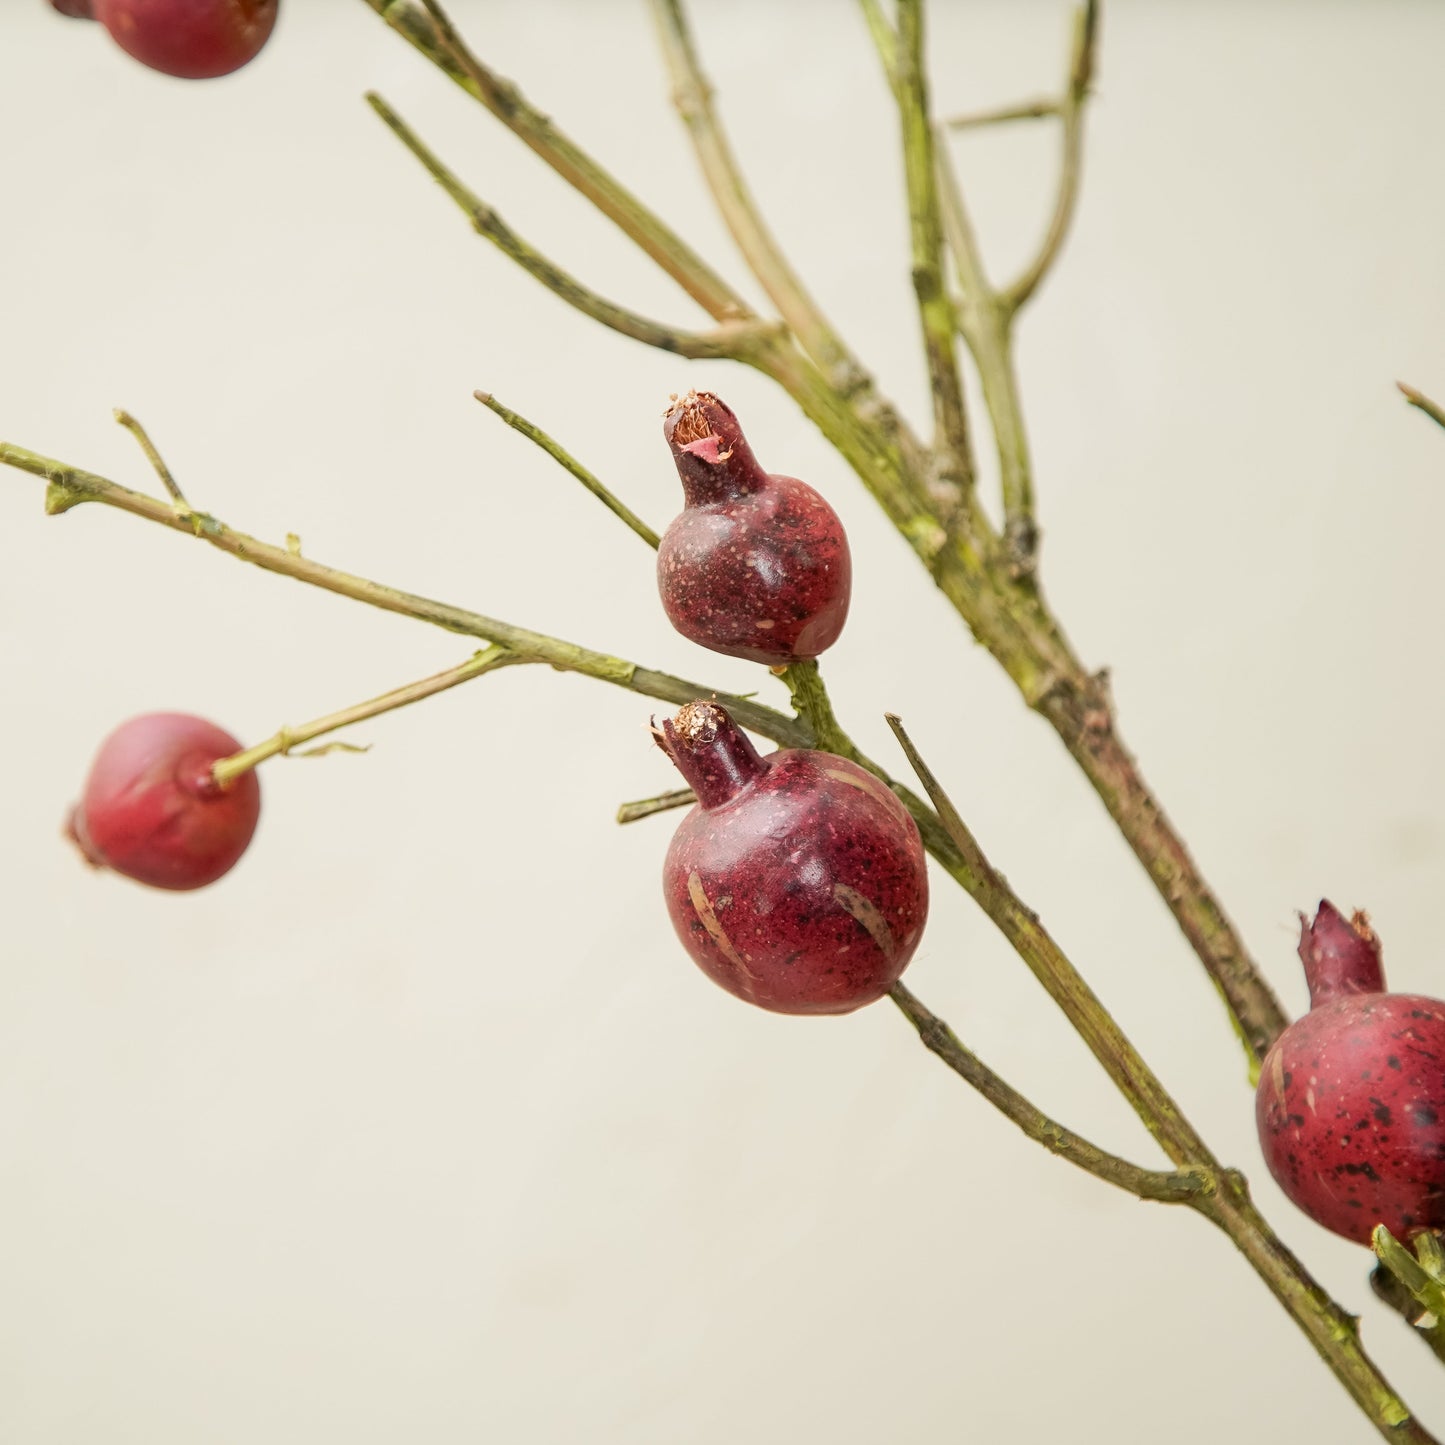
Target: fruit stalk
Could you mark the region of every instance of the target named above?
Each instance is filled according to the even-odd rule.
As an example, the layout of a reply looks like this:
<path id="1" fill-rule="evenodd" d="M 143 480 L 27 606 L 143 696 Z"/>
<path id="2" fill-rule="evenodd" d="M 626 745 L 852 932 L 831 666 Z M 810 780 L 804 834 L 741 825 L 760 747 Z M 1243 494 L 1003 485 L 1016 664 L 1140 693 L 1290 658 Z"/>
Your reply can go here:
<path id="1" fill-rule="evenodd" d="M 504 647 L 492 646 L 476 654 L 464 664 L 297 726 L 281 728 L 276 734 L 260 743 L 217 760 L 211 770 L 217 784 L 225 786 L 271 757 L 290 753 L 293 749 L 328 733 L 409 705 L 506 666 L 527 661 Z"/>

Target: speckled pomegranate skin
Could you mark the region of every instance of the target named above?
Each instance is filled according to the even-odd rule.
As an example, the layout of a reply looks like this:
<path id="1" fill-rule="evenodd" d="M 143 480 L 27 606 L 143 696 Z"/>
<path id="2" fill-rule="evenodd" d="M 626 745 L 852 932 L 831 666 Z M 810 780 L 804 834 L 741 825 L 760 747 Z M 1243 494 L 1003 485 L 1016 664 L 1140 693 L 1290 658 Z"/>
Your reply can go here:
<path id="1" fill-rule="evenodd" d="M 269 38 L 277 18 L 280 0 L 92 0 L 91 14 L 129 55 L 151 68 L 176 77 L 191 79 L 215 78 L 233 72 L 253 59 Z"/>
<path id="2" fill-rule="evenodd" d="M 1313 1007 L 1280 1036 L 1264 1061 L 1257 1096 L 1257 1126 L 1269 1171 L 1293 1202 L 1324 1227 L 1367 1246 L 1375 1225 L 1383 1223 L 1399 1238 L 1445 1226 L 1445 1002 L 1421 996 L 1385 993 L 1377 941 L 1359 916 L 1352 924 L 1324 901 L 1316 922 L 1304 926 L 1300 950 L 1311 984 Z"/>
<path id="3" fill-rule="evenodd" d="M 765 473 L 757 463 L 731 410 L 709 393 L 691 393 L 668 412 L 664 428 L 684 489 L 686 507 L 665 532 L 658 551 L 657 578 L 664 610 L 677 631 L 711 650 L 777 666 L 818 656 L 838 639 L 846 620 L 851 593 L 851 560 L 842 524 L 828 503 L 811 487 L 796 478 Z"/>
<path id="4" fill-rule="evenodd" d="M 927 916 L 928 886 L 924 852 L 916 825 L 898 799 L 873 775 L 844 758 L 816 750 L 784 750 L 761 759 L 721 708 L 706 704 L 723 717 L 723 728 L 699 750 L 703 756 L 678 763 L 703 800 L 680 823 L 664 862 L 664 885 L 669 915 L 686 950 L 708 976 L 729 992 L 764 1009 L 791 1014 L 841 1014 L 875 1001 L 900 977 L 918 945 Z M 693 766 L 698 762 L 712 770 L 712 788 Z M 719 750 L 732 753 L 715 767 Z M 669 743 L 676 749 L 677 734 L 669 729 Z"/>
<path id="5" fill-rule="evenodd" d="M 171 890 L 190 890 L 211 884 L 233 867 L 248 846 L 259 818 L 260 788 L 254 770 L 243 774 L 222 791 L 209 774 L 215 761 L 241 750 L 237 740 L 206 720 L 184 714 L 164 713 L 139 716 L 118 727 L 102 744 L 69 825 L 71 835 L 88 860 L 150 886 Z"/>

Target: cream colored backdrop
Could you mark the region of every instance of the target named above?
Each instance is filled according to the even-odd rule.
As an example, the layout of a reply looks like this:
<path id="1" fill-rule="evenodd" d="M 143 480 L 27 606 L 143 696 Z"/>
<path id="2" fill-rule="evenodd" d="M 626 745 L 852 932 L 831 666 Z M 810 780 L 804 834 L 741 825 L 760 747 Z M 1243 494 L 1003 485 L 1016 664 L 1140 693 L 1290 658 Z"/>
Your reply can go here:
<path id="1" fill-rule="evenodd" d="M 1375 1438 L 1243 1263 L 1199 1221 L 1110 1193 L 1027 1143 L 935 1063 L 887 1005 L 829 1022 L 759 1015 L 704 983 L 671 938 L 656 883 L 669 820 L 615 829 L 616 803 L 670 786 L 640 697 L 537 669 L 514 670 L 355 731 L 371 754 L 268 764 L 261 834 L 238 872 L 206 894 L 171 898 L 83 871 L 57 832 L 101 735 L 138 710 L 193 709 L 252 739 L 461 660 L 467 642 L 310 591 L 98 507 L 45 520 L 35 479 L 0 474 L 0 660 L 5 785 L 0 837 L 0 1433 L 6 1445 L 282 1445 L 503 1442 L 1177 1441 Z M 38 0 L 3 0 L 0 436 L 145 488 L 154 482 L 109 408 L 124 404 L 146 421 L 195 504 L 271 540 L 296 531 L 311 556 L 677 672 L 782 700 L 771 678 L 683 643 L 661 617 L 644 548 L 557 469 L 470 400 L 479 385 L 546 425 L 657 526 L 680 505 L 658 426 L 668 392 L 705 384 L 733 401 L 766 464 L 812 479 L 842 512 L 856 551 L 854 618 L 827 666 L 839 710 L 870 753 L 903 768 L 880 715 L 900 711 L 983 839 L 1310 1265 L 1365 1321 L 1366 1339 L 1416 1409 L 1445 1429 L 1445 1374 L 1368 1295 L 1365 1254 L 1295 1216 L 1262 1174 L 1239 1050 L 1194 959 L 1072 764 L 934 592 L 848 472 L 786 399 L 757 376 L 655 354 L 582 321 L 477 238 L 360 100 L 374 85 L 526 236 L 607 295 L 688 326 L 698 313 L 518 143 L 425 66 L 357 0 L 290 0 L 269 52 L 229 82 L 189 85 L 151 75 Z M 1439 620 L 1445 613 L 1445 435 L 1398 399 L 1396 376 L 1445 397 L 1445 10 L 1433 5 L 1149 5 L 1109 4 L 1077 233 L 1022 326 L 1020 363 L 1037 456 L 1048 588 L 1089 663 L 1113 666 L 1123 732 L 1291 1009 L 1303 1006 L 1293 914 L 1324 895 L 1373 912 L 1396 986 L 1445 994 L 1439 915 L 1445 832 Z M 926 417 L 893 112 L 852 4 L 735 2 L 696 7 L 725 119 L 777 230 L 837 322 L 916 421 Z M 484 54 L 740 281 L 741 270 L 695 176 L 642 3 L 456 3 Z M 942 883 L 910 984 L 1016 1084 L 1100 1143 L 1152 1162 L 1149 1142 L 1019 964 L 968 901 Z M 1033 96 L 1062 74 L 1068 19 L 1061 3 L 933 5 L 934 93 L 943 113 Z M 1054 169 L 1054 135 L 1038 125 L 969 139 L 959 154 L 995 275 L 1011 272 L 1040 234 Z"/>

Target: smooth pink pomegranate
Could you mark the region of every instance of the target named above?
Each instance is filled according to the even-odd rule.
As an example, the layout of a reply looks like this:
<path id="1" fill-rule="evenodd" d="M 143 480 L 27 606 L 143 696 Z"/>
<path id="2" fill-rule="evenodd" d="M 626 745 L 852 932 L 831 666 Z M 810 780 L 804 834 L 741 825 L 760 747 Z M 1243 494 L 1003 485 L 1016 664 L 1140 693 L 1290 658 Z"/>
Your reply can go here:
<path id="1" fill-rule="evenodd" d="M 784 750 L 762 758 L 722 706 L 695 701 L 662 726 L 663 745 L 700 800 L 675 831 L 663 868 L 668 913 L 685 948 L 706 974 L 728 991 L 763 1008 L 789 1014 L 844 1014 L 876 1000 L 900 977 L 918 945 L 928 913 L 926 859 L 917 826 L 900 801 L 873 774 L 845 759 L 823 751 Z"/>
<path id="2" fill-rule="evenodd" d="M 224 788 L 215 782 L 211 769 L 216 761 L 241 750 L 232 736 L 203 719 L 174 712 L 139 716 L 121 725 L 102 744 L 68 829 L 88 861 L 154 887 L 175 890 L 197 889 L 217 880 L 235 865 L 251 840 L 259 817 L 260 787 L 254 771 L 245 772 Z"/>
<path id="3" fill-rule="evenodd" d="M 279 0 L 91 0 L 91 14 L 126 52 L 146 66 L 170 75 L 190 79 L 214 78 L 233 72 L 253 59 L 267 41 L 277 20 Z"/>
<path id="4" fill-rule="evenodd" d="M 713 651 L 775 665 L 816 657 L 837 640 L 847 616 L 851 591 L 851 561 L 846 537 L 837 514 L 813 488 L 795 478 L 768 474 L 759 466 L 732 411 L 712 394 L 693 392 L 670 407 L 663 428 L 684 488 L 685 508 L 664 533 L 658 552 L 657 573 L 662 605 L 676 630 Z"/>
<path id="5" fill-rule="evenodd" d="M 1313 924 L 1303 920 L 1299 952 L 1310 988 L 1311 1010 L 1280 1035 L 1264 1062 L 1256 1099 L 1259 1139 L 1271 1174 L 1294 1202 L 1321 1225 L 1367 1245 L 1375 1226 L 1383 1222 L 1398 1238 L 1445 1227 L 1445 1001 L 1385 992 L 1379 942 L 1362 913 L 1347 922 L 1328 901 L 1322 901 Z"/>

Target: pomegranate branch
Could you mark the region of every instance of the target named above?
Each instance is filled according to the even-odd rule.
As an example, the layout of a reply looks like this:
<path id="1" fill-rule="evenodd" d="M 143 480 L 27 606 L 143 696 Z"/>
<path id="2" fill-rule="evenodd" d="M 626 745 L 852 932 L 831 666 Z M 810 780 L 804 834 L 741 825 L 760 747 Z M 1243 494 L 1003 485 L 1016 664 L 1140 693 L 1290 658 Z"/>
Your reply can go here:
<path id="1" fill-rule="evenodd" d="M 943 500 L 937 494 L 936 462 L 896 413 L 873 397 L 842 394 L 781 328 L 734 350 L 735 358 L 761 370 L 782 386 L 854 470 L 964 621 L 1008 673 L 1030 707 L 1046 719 L 1084 772 L 1222 996 L 1254 1070 L 1284 1025 L 1285 1014 L 1119 736 L 1104 675 L 1084 668 L 1033 582 L 1032 514 L 1025 515 L 1018 498 L 1027 495 L 1027 454 L 1006 326 L 995 292 L 978 289 L 970 302 L 966 279 L 961 321 L 978 357 L 1000 454 L 1015 477 L 1015 520 L 1002 547 L 974 498 L 949 487 Z M 676 275 L 680 241 L 572 143 L 564 138 L 510 86 L 471 60 L 467 71 L 440 37 L 435 22 L 410 3 L 367 2 L 446 73 L 485 104 L 574 185 L 633 235 L 665 239 L 663 268 Z M 898 45 L 876 4 L 863 5 L 897 93 Z M 747 307 L 728 309 L 714 295 L 705 304 L 715 318 L 750 319 Z M 976 305 L 979 323 L 970 339 L 968 306 Z M 957 263 L 963 254 L 951 226 L 949 240 Z M 956 501 L 959 509 L 944 522 L 944 511 Z"/>

